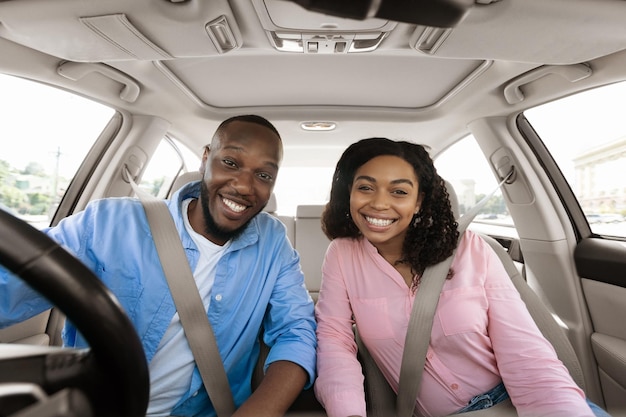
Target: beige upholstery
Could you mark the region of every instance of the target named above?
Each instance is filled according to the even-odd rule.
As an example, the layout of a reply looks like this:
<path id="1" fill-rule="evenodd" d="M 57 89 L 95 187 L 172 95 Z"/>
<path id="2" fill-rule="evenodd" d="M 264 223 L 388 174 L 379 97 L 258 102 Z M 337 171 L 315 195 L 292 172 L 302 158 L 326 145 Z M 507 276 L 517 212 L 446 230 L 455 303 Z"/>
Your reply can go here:
<path id="1" fill-rule="evenodd" d="M 277 208 L 277 201 L 276 197 L 274 193 L 272 193 L 269 200 L 264 209 L 265 212 L 267 212 L 271 214 L 276 214 Z"/>
<path id="2" fill-rule="evenodd" d="M 291 216 L 278 215 L 277 211 L 278 207 L 277 203 L 277 199 L 274 193 L 272 193 L 268 202 L 264 209 L 264 211 L 272 215 L 277 218 L 282 222 L 286 229 L 286 233 L 288 238 L 292 245 L 294 245 L 294 241 L 295 225 L 294 218 Z"/>
<path id="3" fill-rule="evenodd" d="M 202 179 L 202 174 L 198 171 L 190 171 L 188 172 L 184 172 L 179 175 L 174 181 L 171 188 L 168 198 L 169 198 L 184 185 L 190 182 L 200 180 Z"/>
<path id="4" fill-rule="evenodd" d="M 323 260 L 330 241 L 323 233 L 321 227 L 321 215 L 325 205 L 302 205 L 297 207 L 295 222 L 295 248 L 299 252 L 301 259 L 301 265 L 305 278 L 306 285 L 314 301 L 317 301 L 321 284 L 322 277 L 321 270 Z"/>
<path id="5" fill-rule="evenodd" d="M 39 345 L 50 345 L 50 338 L 46 331 L 48 319 L 50 315 L 50 309 L 40 314 L 25 321 L 4 329 L 0 329 L 0 343 L 13 343 Z"/>
<path id="6" fill-rule="evenodd" d="M 446 190 L 448 191 L 451 208 L 456 219 L 459 219 L 460 215 L 459 214 L 459 206 L 458 197 L 451 183 L 447 181 L 445 181 Z"/>
<path id="7" fill-rule="evenodd" d="M 294 217 L 290 216 L 282 216 L 284 215 L 273 214 L 285 225 L 286 229 L 286 233 L 289 240 L 291 244 L 295 247 L 295 221 Z"/>

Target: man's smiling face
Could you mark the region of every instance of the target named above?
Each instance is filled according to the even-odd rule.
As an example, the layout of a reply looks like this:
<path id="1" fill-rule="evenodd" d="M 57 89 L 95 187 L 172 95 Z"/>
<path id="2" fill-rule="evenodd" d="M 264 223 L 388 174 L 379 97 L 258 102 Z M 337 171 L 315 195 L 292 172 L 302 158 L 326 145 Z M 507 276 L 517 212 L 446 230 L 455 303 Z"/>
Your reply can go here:
<path id="1" fill-rule="evenodd" d="M 206 232 L 206 237 L 215 243 L 222 244 L 241 233 L 250 220 L 262 210 L 268 202 L 274 187 L 282 154 L 282 146 L 280 138 L 270 129 L 259 124 L 241 121 L 236 121 L 227 125 L 222 132 L 218 133 L 212 142 L 208 155 L 200 202 L 202 206 Z"/>

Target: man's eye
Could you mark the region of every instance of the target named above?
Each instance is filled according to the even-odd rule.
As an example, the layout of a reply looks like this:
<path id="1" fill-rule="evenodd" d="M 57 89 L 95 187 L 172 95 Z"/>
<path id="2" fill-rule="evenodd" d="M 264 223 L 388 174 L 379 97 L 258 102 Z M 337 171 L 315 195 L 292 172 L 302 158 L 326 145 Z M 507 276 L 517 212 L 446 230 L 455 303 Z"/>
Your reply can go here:
<path id="1" fill-rule="evenodd" d="M 272 175 L 268 173 L 260 173 L 259 172 L 258 177 L 265 181 L 270 182 L 274 179 Z"/>
<path id="2" fill-rule="evenodd" d="M 229 159 L 224 159 L 222 160 L 223 164 L 224 164 L 230 167 L 235 167 L 238 165 L 235 162 Z"/>

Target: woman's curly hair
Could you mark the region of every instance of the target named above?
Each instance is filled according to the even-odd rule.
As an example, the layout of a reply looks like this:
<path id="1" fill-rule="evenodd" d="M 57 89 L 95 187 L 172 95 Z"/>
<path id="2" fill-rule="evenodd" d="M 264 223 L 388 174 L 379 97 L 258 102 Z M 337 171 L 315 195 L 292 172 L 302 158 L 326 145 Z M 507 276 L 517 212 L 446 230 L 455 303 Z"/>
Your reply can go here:
<path id="1" fill-rule="evenodd" d="M 350 216 L 350 193 L 356 171 L 374 157 L 385 155 L 397 156 L 405 160 L 413 167 L 419 183 L 419 192 L 423 194 L 423 200 L 419 212 L 415 214 L 404 241 L 402 262 L 409 264 L 419 279 L 427 266 L 433 265 L 449 257 L 456 247 L 459 234 L 444 180 L 438 175 L 430 156 L 423 146 L 405 141 L 395 141 L 385 138 L 367 138 L 352 144 L 343 153 L 336 166 L 329 200 L 322 215 L 322 229 L 329 239 L 344 237 L 357 238 L 362 235 Z"/>

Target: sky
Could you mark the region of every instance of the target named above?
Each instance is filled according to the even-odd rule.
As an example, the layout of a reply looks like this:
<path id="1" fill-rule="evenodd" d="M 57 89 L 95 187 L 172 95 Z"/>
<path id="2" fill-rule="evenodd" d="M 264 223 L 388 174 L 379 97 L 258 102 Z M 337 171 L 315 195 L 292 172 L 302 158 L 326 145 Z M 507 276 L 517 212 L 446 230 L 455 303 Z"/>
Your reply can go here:
<path id="1" fill-rule="evenodd" d="M 71 177 L 84 156 L 113 113 L 113 110 L 57 89 L 39 85 L 4 75 L 0 75 L 0 159 L 8 160 L 15 168 L 23 169 L 30 162 L 35 161 L 42 164 L 50 173 L 56 168 L 57 154 L 59 154 L 59 174 Z M 35 124 L 30 118 L 34 113 L 40 116 Z M 65 135 L 55 135 L 55 132 L 61 132 Z M 31 99 L 38 96 L 37 100 Z"/>
<path id="2" fill-rule="evenodd" d="M 624 105 L 626 101 L 626 82 L 599 89 L 589 91 L 582 95 L 573 96 L 563 99 L 558 102 L 544 105 L 536 109 L 528 110 L 525 114 L 533 126 L 544 140 L 568 178 L 573 177 L 573 166 L 571 160 L 583 152 L 594 148 L 626 137 L 626 117 L 624 117 Z"/>

